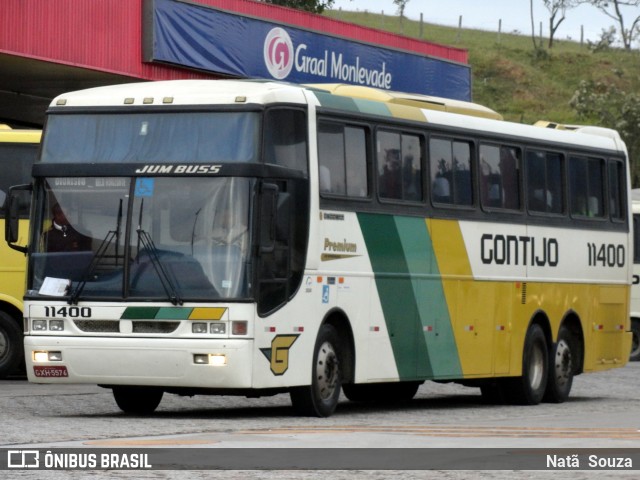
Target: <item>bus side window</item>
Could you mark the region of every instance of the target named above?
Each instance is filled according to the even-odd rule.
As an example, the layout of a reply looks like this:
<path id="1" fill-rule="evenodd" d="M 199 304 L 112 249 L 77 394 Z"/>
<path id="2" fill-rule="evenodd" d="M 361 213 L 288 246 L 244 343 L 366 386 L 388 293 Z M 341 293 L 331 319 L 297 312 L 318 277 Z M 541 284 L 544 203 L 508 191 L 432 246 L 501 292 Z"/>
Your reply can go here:
<path id="1" fill-rule="evenodd" d="M 514 210 L 520 209 L 520 149 L 505 146 L 481 145 L 479 161 L 480 189 L 480 195 L 482 206 L 486 208 L 500 208 Z"/>
<path id="2" fill-rule="evenodd" d="M 368 196 L 366 134 L 364 127 L 344 125 L 332 122 L 320 122 L 318 129 L 318 151 L 320 192 L 327 194 L 363 198 Z"/>
<path id="3" fill-rule="evenodd" d="M 307 143 L 306 114 L 301 110 L 277 108 L 266 111 L 265 117 L 265 162 L 307 172 Z"/>
<path id="4" fill-rule="evenodd" d="M 469 206 L 473 204 L 473 189 L 471 165 L 471 145 L 467 142 L 436 138 L 432 138 L 429 143 L 431 178 L 431 198 L 434 203 L 449 204 L 464 206 Z"/>
<path id="5" fill-rule="evenodd" d="M 623 193 L 625 192 L 626 184 L 625 180 L 624 167 L 622 162 L 615 160 L 609 160 L 608 167 L 609 193 L 609 203 L 610 215 L 612 220 L 623 221 L 626 217 L 625 211 L 626 205 Z"/>
<path id="6" fill-rule="evenodd" d="M 560 214 L 564 213 L 563 178 L 563 157 L 561 154 L 536 150 L 528 150 L 526 156 L 526 185 L 528 209 L 534 212 Z"/>
<path id="7" fill-rule="evenodd" d="M 571 156 L 569 159 L 569 186 L 570 210 L 572 215 L 589 217 L 590 218 L 602 218 L 604 214 L 604 162 L 602 159 Z"/>

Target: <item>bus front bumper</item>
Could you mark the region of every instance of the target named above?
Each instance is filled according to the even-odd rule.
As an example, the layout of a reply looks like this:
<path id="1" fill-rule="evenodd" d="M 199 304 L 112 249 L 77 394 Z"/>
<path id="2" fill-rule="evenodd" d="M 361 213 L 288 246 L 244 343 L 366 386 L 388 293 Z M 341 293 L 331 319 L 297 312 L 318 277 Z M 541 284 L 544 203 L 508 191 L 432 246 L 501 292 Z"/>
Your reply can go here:
<path id="1" fill-rule="evenodd" d="M 43 336 L 26 336 L 24 340 L 26 365 L 28 380 L 34 383 L 84 383 L 95 384 L 234 389 L 252 388 L 252 340 L 209 339 L 205 340 L 191 339 L 53 337 Z"/>

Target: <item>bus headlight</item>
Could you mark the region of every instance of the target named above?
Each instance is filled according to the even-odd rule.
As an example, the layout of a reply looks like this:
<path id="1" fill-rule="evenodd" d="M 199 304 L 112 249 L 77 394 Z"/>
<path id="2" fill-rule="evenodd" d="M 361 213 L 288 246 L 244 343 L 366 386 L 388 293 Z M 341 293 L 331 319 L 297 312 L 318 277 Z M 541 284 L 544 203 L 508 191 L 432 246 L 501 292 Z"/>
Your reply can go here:
<path id="1" fill-rule="evenodd" d="M 64 329 L 64 321 L 62 320 L 50 320 L 49 323 L 49 330 L 54 331 L 63 331 Z"/>
<path id="2" fill-rule="evenodd" d="M 202 322 L 192 323 L 192 333 L 197 334 L 206 334 L 207 332 L 207 324 Z"/>
<path id="3" fill-rule="evenodd" d="M 226 324 L 222 323 L 211 323 L 210 328 L 210 333 L 213 334 L 224 334 L 226 331 Z"/>
<path id="4" fill-rule="evenodd" d="M 35 331 L 46 331 L 47 329 L 47 321 L 45 320 L 33 320 L 32 323 L 32 330 Z"/>

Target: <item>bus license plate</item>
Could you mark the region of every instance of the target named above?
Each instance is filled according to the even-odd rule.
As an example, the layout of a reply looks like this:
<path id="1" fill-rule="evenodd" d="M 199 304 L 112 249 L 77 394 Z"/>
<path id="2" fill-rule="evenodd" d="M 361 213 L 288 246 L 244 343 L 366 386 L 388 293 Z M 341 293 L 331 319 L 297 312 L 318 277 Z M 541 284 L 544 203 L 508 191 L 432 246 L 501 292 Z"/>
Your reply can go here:
<path id="1" fill-rule="evenodd" d="M 66 366 L 34 366 L 34 375 L 37 377 L 45 377 L 49 378 L 58 377 L 68 377 L 68 372 Z"/>

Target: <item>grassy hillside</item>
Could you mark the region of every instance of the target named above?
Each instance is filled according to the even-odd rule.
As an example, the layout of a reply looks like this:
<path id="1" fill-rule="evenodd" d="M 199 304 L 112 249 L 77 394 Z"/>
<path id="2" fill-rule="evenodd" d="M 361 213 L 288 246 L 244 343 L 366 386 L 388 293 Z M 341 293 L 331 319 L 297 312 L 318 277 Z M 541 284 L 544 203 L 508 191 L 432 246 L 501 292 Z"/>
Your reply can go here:
<path id="1" fill-rule="evenodd" d="M 569 41 L 555 41 L 551 51 L 544 47 L 542 53 L 536 53 L 530 36 L 483 31 L 424 24 L 422 39 L 433 42 L 468 49 L 472 75 L 473 100 L 502 113 L 506 120 L 528 123 L 543 119 L 564 123 L 591 123 L 595 120 L 579 118 L 569 103 L 581 80 L 606 81 L 627 92 L 640 92 L 640 53 L 614 49 L 593 53 L 585 46 Z M 339 11 L 329 11 L 326 15 L 342 20 L 374 28 L 386 30 L 417 38 L 421 35 L 419 22 L 371 13 Z"/>

